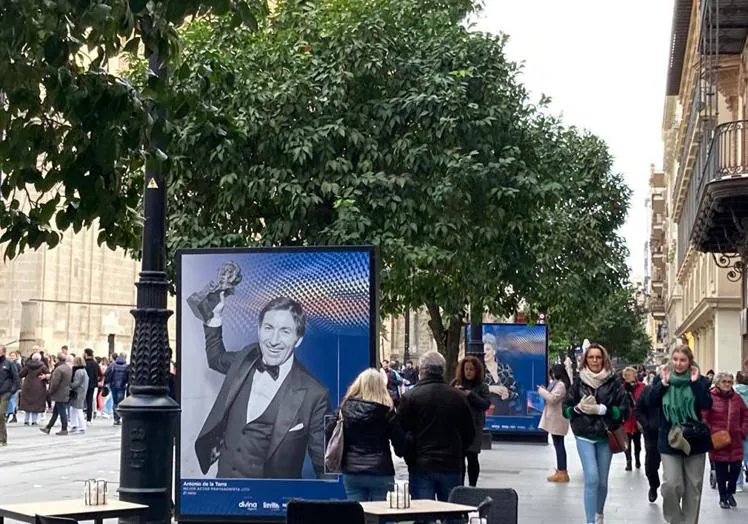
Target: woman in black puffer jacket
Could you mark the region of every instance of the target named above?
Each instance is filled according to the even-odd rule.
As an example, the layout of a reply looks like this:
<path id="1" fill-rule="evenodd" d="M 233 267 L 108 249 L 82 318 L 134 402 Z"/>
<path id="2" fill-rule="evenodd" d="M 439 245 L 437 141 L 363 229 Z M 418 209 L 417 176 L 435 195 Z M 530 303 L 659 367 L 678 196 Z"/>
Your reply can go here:
<path id="1" fill-rule="evenodd" d="M 392 490 L 394 485 L 394 468 L 390 448 L 390 441 L 397 456 L 404 456 L 406 449 L 406 436 L 393 409 L 393 403 L 380 373 L 374 369 L 368 369 L 361 373 L 353 382 L 341 403 L 340 413 L 343 419 L 343 436 L 344 448 L 342 460 L 343 478 L 347 499 L 357 501 L 384 501 L 387 492 Z M 327 424 L 328 441 L 336 423 Z"/>

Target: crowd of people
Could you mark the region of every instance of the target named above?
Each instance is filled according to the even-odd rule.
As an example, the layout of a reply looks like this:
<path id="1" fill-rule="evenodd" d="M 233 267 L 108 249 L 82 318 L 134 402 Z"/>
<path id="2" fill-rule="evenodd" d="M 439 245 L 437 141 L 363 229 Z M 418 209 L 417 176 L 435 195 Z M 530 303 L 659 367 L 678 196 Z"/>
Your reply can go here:
<path id="1" fill-rule="evenodd" d="M 717 490 L 719 508 L 726 509 L 737 508 L 736 491 L 741 490 L 748 474 L 748 373 L 709 372 L 703 376 L 688 345 L 677 346 L 671 354 L 669 363 L 646 374 L 642 368 L 627 367 L 618 374 L 604 346 L 593 344 L 584 351 L 578 372 L 571 381 L 569 366 L 560 365 L 552 366 L 550 385 L 538 389 L 546 402 L 540 426 L 551 434 L 556 451 L 556 472 L 547 479 L 551 482 L 569 482 L 564 438 L 570 427 L 574 436 L 584 476 L 584 505 L 587 524 L 603 524 L 612 454 L 619 452 L 626 453 L 626 472 L 641 468 L 642 437 L 644 441 L 644 469 L 649 486 L 648 501 L 653 504 L 661 493 L 664 520 L 671 524 L 696 524 L 699 520 L 706 459 L 708 455 L 711 471 L 712 487 Z"/>
<path id="2" fill-rule="evenodd" d="M 5 347 L 0 345 L 0 446 L 7 446 L 7 424 L 20 424 L 18 413 L 23 413 L 23 424 L 27 426 L 41 426 L 39 430 L 49 435 L 59 419 L 61 429 L 54 434 L 60 436 L 85 433 L 87 427 L 95 418 L 106 419 L 112 418 L 114 425 L 120 425 L 120 418 L 116 408 L 126 395 L 129 381 L 129 368 L 125 354 L 113 354 L 108 357 L 95 357 L 93 349 L 85 348 L 82 355 L 77 355 L 64 345 L 53 359 L 37 346 L 28 358 L 23 359 L 15 352 L 8 353 Z"/>

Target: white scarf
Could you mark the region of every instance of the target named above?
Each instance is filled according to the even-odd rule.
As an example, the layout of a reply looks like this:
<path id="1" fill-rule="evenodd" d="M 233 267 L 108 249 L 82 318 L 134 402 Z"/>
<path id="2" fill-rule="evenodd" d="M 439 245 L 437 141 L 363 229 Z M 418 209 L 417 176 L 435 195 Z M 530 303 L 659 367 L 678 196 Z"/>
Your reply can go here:
<path id="1" fill-rule="evenodd" d="M 589 368 L 585 367 L 579 373 L 580 378 L 582 382 L 591 387 L 592 389 L 596 390 L 610 377 L 611 372 L 604 368 L 600 372 L 596 373 L 592 372 Z"/>

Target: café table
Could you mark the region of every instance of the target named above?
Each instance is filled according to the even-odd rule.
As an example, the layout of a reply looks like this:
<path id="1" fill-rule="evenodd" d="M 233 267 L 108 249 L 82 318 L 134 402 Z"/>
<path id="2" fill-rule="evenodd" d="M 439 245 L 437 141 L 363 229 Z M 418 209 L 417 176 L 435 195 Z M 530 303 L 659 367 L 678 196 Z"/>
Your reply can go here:
<path id="1" fill-rule="evenodd" d="M 399 509 L 390 508 L 387 501 L 361 502 L 364 511 L 367 524 L 379 524 L 387 522 L 394 522 L 421 520 L 448 519 L 462 519 L 466 521 L 469 513 L 477 511 L 477 507 L 432 500 L 412 500 L 409 508 Z"/>
<path id="2" fill-rule="evenodd" d="M 0 505 L 0 524 L 4 524 L 4 518 L 34 524 L 36 515 L 48 517 L 61 517 L 81 521 L 93 521 L 97 524 L 102 524 L 104 519 L 137 516 L 143 515 L 149 506 L 112 499 L 108 500 L 106 504 L 100 505 L 86 505 L 82 498 L 53 501 L 38 501 L 29 503 L 7 504 Z"/>

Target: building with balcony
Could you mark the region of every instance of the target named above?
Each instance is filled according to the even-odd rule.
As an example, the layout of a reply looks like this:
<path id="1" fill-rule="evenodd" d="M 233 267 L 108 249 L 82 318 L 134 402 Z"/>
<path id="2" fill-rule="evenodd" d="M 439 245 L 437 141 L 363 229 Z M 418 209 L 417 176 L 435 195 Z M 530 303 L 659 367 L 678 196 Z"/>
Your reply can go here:
<path id="1" fill-rule="evenodd" d="M 653 348 L 657 351 L 663 350 L 667 342 L 666 300 L 667 294 L 667 267 L 668 247 L 666 231 L 667 226 L 666 213 L 666 188 L 665 173 L 661 171 L 656 171 L 653 164 L 650 171 L 649 182 L 649 195 L 646 202 L 649 214 L 648 219 L 648 238 L 645 251 L 647 280 L 647 309 L 649 313 L 647 320 L 646 330 L 651 339 Z"/>
<path id="2" fill-rule="evenodd" d="M 742 266 L 738 256 L 743 227 L 748 225 L 748 162 L 744 161 L 748 143 L 745 120 L 748 116 L 747 66 L 748 0 L 675 0 L 663 123 L 664 159 L 664 197 L 656 212 L 653 199 L 651 240 L 653 291 L 660 290 L 663 305 L 651 313 L 662 316 L 667 328 L 667 345 L 671 346 L 681 339 L 691 340 L 698 361 L 704 369 L 738 370 L 746 357 L 742 342 L 741 316 L 745 307 L 741 295 Z"/>

